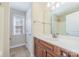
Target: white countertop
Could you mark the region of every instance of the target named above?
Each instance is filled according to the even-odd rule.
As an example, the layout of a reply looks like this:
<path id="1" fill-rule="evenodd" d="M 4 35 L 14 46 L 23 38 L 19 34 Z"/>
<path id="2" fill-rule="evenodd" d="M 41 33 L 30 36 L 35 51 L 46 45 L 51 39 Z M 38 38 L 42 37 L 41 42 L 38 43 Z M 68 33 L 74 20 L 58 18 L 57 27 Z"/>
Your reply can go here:
<path id="1" fill-rule="evenodd" d="M 41 36 L 37 35 L 33 35 L 38 38 L 51 44 L 53 44 L 59 46 L 59 47 L 67 49 L 67 50 L 75 52 L 79 54 L 79 38 L 77 37 L 64 36 L 59 35 L 58 38 L 52 38 L 52 36 L 48 35 L 39 35 Z"/>

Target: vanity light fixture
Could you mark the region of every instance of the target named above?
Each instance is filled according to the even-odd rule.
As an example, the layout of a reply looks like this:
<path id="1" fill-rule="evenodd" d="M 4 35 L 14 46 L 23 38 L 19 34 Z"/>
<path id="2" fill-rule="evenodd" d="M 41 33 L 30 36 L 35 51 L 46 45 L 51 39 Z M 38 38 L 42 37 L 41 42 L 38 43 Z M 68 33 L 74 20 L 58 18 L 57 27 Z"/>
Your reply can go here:
<path id="1" fill-rule="evenodd" d="M 59 7 L 61 7 L 59 6 L 65 3 L 63 2 L 49 2 L 47 3 L 47 7 L 48 7 L 52 10 L 54 10 Z"/>

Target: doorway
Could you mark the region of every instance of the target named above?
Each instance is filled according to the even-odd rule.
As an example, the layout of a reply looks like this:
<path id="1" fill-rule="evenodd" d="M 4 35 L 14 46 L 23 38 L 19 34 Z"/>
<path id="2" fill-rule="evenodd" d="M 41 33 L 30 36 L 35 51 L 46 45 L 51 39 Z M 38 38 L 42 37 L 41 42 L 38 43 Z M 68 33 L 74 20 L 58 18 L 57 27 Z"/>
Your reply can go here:
<path id="1" fill-rule="evenodd" d="M 27 18 L 27 12 L 29 9 L 31 7 L 29 6 L 30 4 L 29 3 L 25 3 L 23 2 L 23 3 L 19 3 L 19 2 L 16 3 L 16 2 L 15 3 L 12 3 L 13 5 L 11 6 L 11 9 L 10 12 L 11 14 L 10 14 L 11 16 L 10 16 L 10 55 L 11 57 L 27 57 L 30 56 L 30 53 L 27 47 L 28 43 L 26 42 L 30 40 L 27 40 L 27 37 L 26 36 L 27 36 L 27 31 L 26 32 L 27 24 L 26 23 L 28 23 L 28 28 L 31 23 L 29 23 L 26 20 L 31 17 L 31 15 L 29 15 L 29 13 L 28 14 L 29 16 L 28 16 L 28 18 Z M 30 30 L 31 28 L 27 29 Z M 23 7 L 24 5 L 25 7 Z M 17 5 L 15 6 L 15 5 Z M 29 5 L 28 4 L 29 4 Z M 28 7 L 28 8 L 27 7 Z M 31 19 L 30 20 L 31 20 Z M 31 22 L 31 21 L 30 22 Z"/>
<path id="2" fill-rule="evenodd" d="M 10 44 L 11 48 L 17 47 L 20 46 L 25 45 L 25 17 L 24 12 L 18 10 L 12 9 L 11 10 L 11 19 L 10 24 L 11 22 L 10 29 Z"/>
<path id="3" fill-rule="evenodd" d="M 21 10 L 11 9 L 11 15 L 10 28 L 10 44 L 11 52 L 11 56 L 15 55 L 16 57 L 15 53 L 16 55 L 16 49 L 18 52 L 18 48 L 16 47 L 20 47 L 25 45 L 26 43 L 26 39 L 25 41 L 26 38 L 25 28 L 26 29 L 25 23 L 26 25 L 25 16 L 25 12 L 19 11 Z M 23 49 L 21 48 L 19 49 L 23 50 L 24 48 Z"/>

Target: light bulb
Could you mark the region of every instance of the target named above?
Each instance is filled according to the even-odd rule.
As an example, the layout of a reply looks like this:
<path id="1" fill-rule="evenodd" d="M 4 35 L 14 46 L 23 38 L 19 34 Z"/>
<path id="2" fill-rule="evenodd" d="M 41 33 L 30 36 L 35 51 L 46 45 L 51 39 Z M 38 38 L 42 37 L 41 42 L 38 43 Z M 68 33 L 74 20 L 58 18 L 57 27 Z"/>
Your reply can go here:
<path id="1" fill-rule="evenodd" d="M 47 4 L 47 7 L 50 7 L 51 6 L 49 1 Z"/>

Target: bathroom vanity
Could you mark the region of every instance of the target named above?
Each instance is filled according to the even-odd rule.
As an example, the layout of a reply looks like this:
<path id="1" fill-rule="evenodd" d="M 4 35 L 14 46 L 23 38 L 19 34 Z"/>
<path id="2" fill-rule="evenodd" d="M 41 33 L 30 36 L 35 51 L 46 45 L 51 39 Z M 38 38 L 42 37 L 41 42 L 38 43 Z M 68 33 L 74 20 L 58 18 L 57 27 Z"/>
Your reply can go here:
<path id="1" fill-rule="evenodd" d="M 49 40 L 47 37 L 47 39 L 43 37 L 39 37 L 38 36 L 34 37 L 34 55 L 37 57 L 79 57 L 79 55 L 78 51 L 76 51 L 71 47 L 73 46 L 69 47 L 70 45 L 69 46 L 65 46 L 65 43 L 61 43 L 63 42 L 58 40 L 53 40 L 49 38 Z M 74 45 L 73 47 L 75 48 Z M 64 40 L 63 39 L 63 41 L 64 41 Z M 71 48 L 71 49 L 70 50 L 70 48 Z"/>
<path id="2" fill-rule="evenodd" d="M 79 5 L 78 8 L 76 4 L 78 3 L 71 3 L 73 4 L 69 3 L 64 3 L 66 4 L 60 5 L 62 6 L 52 11 L 50 11 L 52 14 L 48 13 L 46 17 L 45 18 L 45 14 L 44 17 L 41 15 L 45 13 L 42 13 L 40 14 L 42 18 L 34 18 L 36 19 L 37 22 L 36 22 L 34 22 L 35 26 L 36 24 L 38 22 L 37 19 L 40 20 L 41 20 L 41 19 L 45 21 L 45 22 L 42 22 L 44 23 L 46 22 L 46 26 L 45 23 L 44 26 L 45 26 L 44 28 L 42 24 L 41 26 L 42 23 L 40 24 L 37 24 L 36 28 L 34 29 L 36 29 L 34 33 L 34 50 L 35 56 L 40 57 L 78 57 L 79 55 L 79 13 L 78 9 L 79 11 Z M 51 25 L 47 25 L 49 21 L 50 23 L 51 21 Z M 52 17 L 47 18 L 49 14 Z M 45 20 L 48 19 L 48 21 Z M 51 36 L 52 34 L 54 36 Z M 50 29 L 48 28 L 51 27 Z M 60 36 L 55 36 L 58 35 Z M 49 35 L 50 33 L 51 35 Z M 73 6 L 75 7 L 72 7 Z M 41 30 L 38 30 L 39 29 Z"/>

